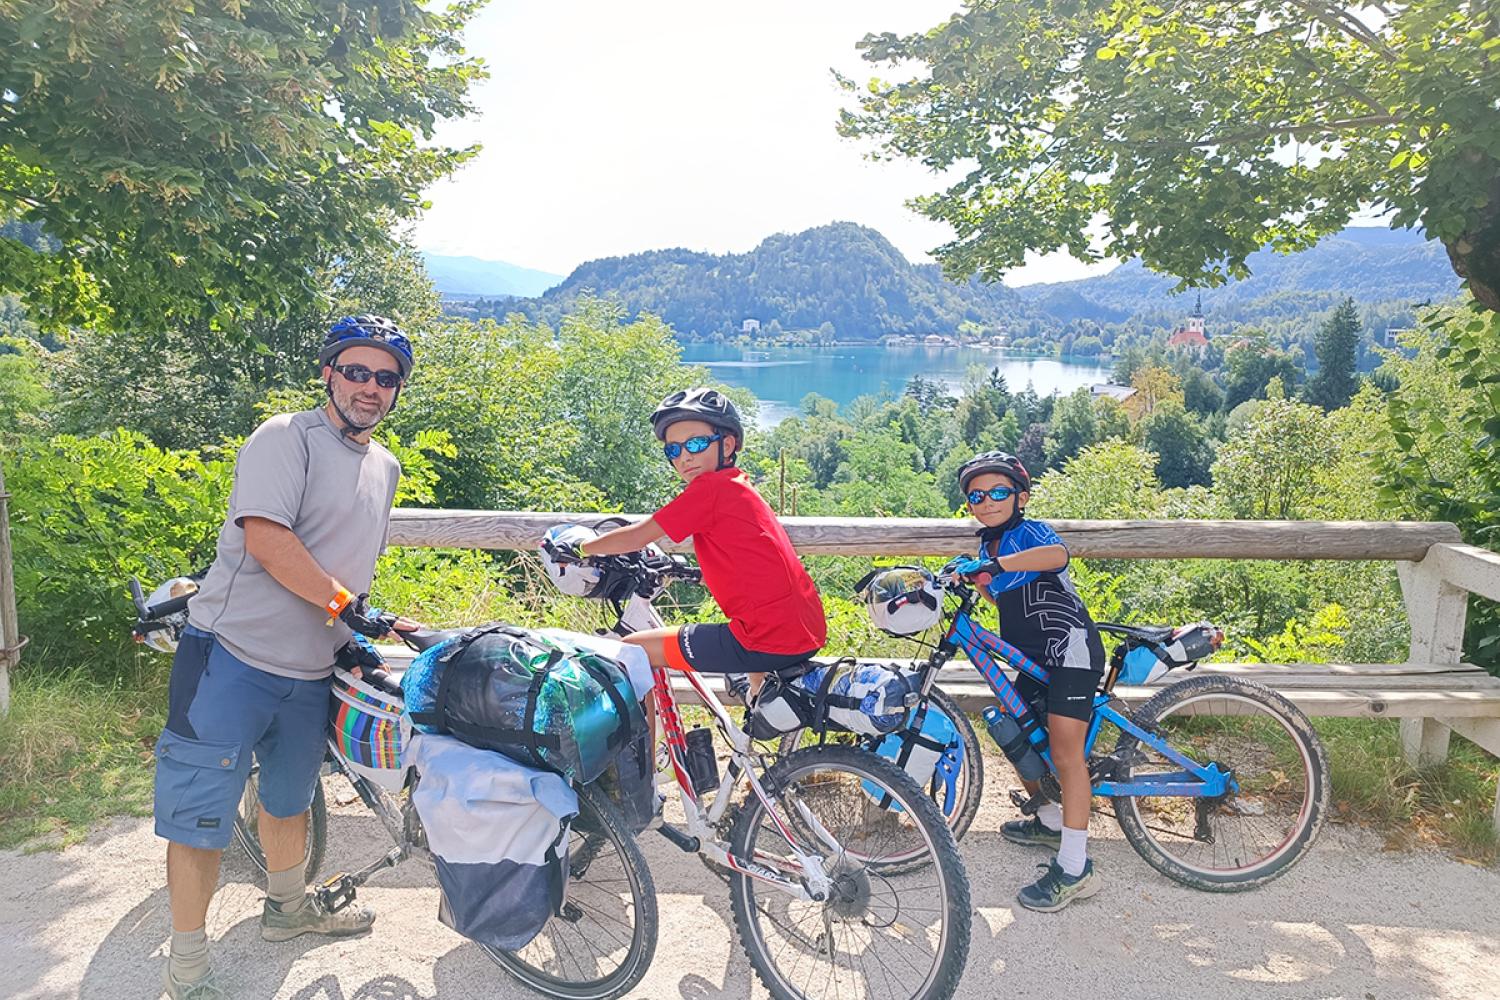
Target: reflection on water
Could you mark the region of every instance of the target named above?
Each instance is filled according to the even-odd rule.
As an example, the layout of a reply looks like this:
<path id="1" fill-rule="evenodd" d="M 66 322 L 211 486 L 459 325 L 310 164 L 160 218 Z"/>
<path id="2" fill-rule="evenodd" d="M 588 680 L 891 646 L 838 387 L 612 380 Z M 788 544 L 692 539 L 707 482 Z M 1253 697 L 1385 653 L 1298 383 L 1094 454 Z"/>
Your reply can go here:
<path id="1" fill-rule="evenodd" d="M 997 349 L 908 345 L 890 347 L 841 345 L 833 348 L 746 349 L 725 344 L 692 344 L 683 346 L 683 361 L 708 367 L 722 382 L 750 389 L 762 403 L 756 422 L 765 428 L 799 412 L 801 399 L 811 391 L 844 405 L 861 395 L 886 393 L 897 396 L 915 373 L 942 384 L 957 393 L 970 368 L 998 369 L 1013 392 L 1031 386 L 1041 395 L 1069 393 L 1081 387 L 1109 380 L 1110 368 L 1092 359 L 1045 358 L 1010 355 Z"/>

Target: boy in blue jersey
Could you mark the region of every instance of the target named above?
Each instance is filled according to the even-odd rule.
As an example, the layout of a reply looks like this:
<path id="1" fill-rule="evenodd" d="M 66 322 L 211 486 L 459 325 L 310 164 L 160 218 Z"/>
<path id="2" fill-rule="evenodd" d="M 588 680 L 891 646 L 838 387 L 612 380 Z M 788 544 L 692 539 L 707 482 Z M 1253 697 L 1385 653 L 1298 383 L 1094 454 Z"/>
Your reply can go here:
<path id="1" fill-rule="evenodd" d="M 1067 575 L 1068 550 L 1046 522 L 1024 518 L 1031 482 L 1021 461 L 1004 452 L 986 452 L 961 466 L 958 479 L 972 514 L 981 523 L 979 560 L 997 560 L 1001 571 L 980 591 L 998 607 L 1000 636 L 1050 673 L 1050 684 L 1044 685 L 1025 675 L 1017 676 L 1016 687 L 1029 704 L 1044 715 L 1063 804 L 1045 803 L 1031 819 L 1003 823 L 1001 834 L 1014 843 L 1054 847 L 1058 852 L 1037 881 L 1019 891 L 1018 901 L 1028 908 L 1051 912 L 1097 892 L 1100 882 L 1086 849 L 1092 789 L 1084 752 L 1087 726 L 1106 662 L 1099 632 Z M 1037 782 L 1023 782 L 1031 796 L 1039 793 Z"/>

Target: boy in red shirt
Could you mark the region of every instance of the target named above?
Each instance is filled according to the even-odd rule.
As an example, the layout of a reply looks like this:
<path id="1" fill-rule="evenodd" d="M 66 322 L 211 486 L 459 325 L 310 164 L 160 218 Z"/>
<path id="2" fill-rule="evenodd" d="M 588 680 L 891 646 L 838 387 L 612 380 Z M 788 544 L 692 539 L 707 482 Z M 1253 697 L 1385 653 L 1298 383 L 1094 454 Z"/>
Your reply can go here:
<path id="1" fill-rule="evenodd" d="M 691 537 L 705 585 L 728 619 L 728 623 L 695 624 L 636 632 L 624 640 L 644 648 L 652 664 L 680 670 L 749 675 L 752 699 L 767 674 L 794 665 L 820 651 L 826 640 L 826 621 L 821 599 L 775 514 L 735 466 L 744 428 L 734 404 L 716 389 L 696 388 L 668 395 L 651 415 L 652 426 L 672 466 L 687 485 L 681 493 L 646 520 L 612 530 L 578 547 L 579 556 L 615 555 L 638 550 L 666 535 L 677 543 Z"/>

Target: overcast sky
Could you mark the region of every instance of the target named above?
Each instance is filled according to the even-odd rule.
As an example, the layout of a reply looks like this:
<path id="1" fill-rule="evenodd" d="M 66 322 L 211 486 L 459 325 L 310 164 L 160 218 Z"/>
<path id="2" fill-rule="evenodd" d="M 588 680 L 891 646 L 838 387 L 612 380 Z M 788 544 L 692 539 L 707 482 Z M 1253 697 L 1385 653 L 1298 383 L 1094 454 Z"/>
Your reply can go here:
<path id="1" fill-rule="evenodd" d="M 834 125 L 843 96 L 832 81 L 831 67 L 863 81 L 874 68 L 858 58 L 854 45 L 866 32 L 924 30 L 956 11 L 958 0 L 763 0 L 753 5 L 680 0 L 532 2 L 493 0 L 467 31 L 468 50 L 486 60 L 492 75 L 473 94 L 480 116 L 444 127 L 438 137 L 451 144 L 483 143 L 483 153 L 428 193 L 433 206 L 415 230 L 419 246 L 432 252 L 489 258 L 564 275 L 588 259 L 677 246 L 718 253 L 744 252 L 772 233 L 797 231 L 836 220 L 855 221 L 881 231 L 910 259 L 921 262 L 950 232 L 905 208 L 907 198 L 938 188 L 937 179 L 916 163 L 869 163 L 860 145 L 837 136 Z M 1082 277 L 1088 269 L 1063 256 L 1030 265 L 1010 278 L 1009 283 Z"/>

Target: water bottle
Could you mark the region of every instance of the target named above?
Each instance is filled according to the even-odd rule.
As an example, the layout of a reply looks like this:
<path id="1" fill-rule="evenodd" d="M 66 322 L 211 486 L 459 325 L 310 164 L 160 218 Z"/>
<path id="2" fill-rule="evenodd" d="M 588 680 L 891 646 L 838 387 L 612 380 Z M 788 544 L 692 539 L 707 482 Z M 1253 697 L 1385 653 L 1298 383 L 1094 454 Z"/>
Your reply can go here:
<path id="1" fill-rule="evenodd" d="M 712 732 L 706 728 L 699 726 L 685 733 L 686 748 L 685 763 L 694 792 L 699 795 L 716 790 L 720 780 Z"/>
<path id="2" fill-rule="evenodd" d="M 1045 764 L 1016 720 L 994 706 L 989 706 L 981 713 L 989 734 L 1005 755 L 1014 765 L 1021 778 L 1026 781 L 1038 781 L 1045 771 Z"/>

